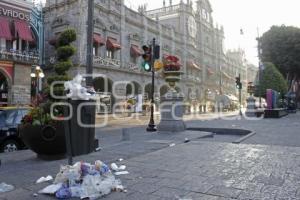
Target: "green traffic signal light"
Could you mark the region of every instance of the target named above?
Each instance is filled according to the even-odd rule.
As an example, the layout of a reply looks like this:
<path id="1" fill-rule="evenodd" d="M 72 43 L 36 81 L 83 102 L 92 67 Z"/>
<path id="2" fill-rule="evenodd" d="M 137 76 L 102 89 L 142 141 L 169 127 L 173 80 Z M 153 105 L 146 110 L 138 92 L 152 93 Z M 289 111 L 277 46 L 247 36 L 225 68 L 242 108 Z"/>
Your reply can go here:
<path id="1" fill-rule="evenodd" d="M 237 85 L 236 83 L 236 88 L 238 89 L 242 89 L 242 83 L 238 83 Z"/>
<path id="2" fill-rule="evenodd" d="M 149 63 L 145 61 L 142 63 L 142 65 L 143 69 L 148 72 L 152 71 L 151 70 L 151 67 Z"/>
<path id="3" fill-rule="evenodd" d="M 150 72 L 151 70 L 152 54 L 152 50 L 151 46 L 146 46 L 145 44 L 142 48 L 144 52 L 144 55 L 143 53 L 142 57 L 144 61 L 142 63 L 142 67 L 145 71 Z"/>

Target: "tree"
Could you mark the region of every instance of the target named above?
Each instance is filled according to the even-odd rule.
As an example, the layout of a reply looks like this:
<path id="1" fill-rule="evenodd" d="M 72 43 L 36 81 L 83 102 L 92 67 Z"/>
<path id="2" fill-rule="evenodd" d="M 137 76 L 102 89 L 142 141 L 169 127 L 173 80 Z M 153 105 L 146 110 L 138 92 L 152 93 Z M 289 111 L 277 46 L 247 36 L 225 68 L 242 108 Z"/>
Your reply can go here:
<path id="1" fill-rule="evenodd" d="M 263 62 L 272 62 L 285 77 L 286 77 L 289 82 L 289 87 L 291 87 L 292 83 L 300 79 L 300 74 L 300 28 L 290 26 L 286 26 L 282 25 L 283 26 L 272 26 L 270 30 L 263 34 L 263 35 L 259 40 L 262 51 L 261 58 Z"/>
<path id="2" fill-rule="evenodd" d="M 267 63 L 264 63 L 265 69 L 262 71 L 261 82 L 260 84 L 256 86 L 257 88 L 255 92 L 255 96 L 259 97 L 259 91 L 261 91 L 261 97 L 265 98 L 266 96 L 266 90 L 268 89 L 272 89 L 276 91 L 282 93 L 280 94 L 285 94 L 287 91 L 287 87 L 288 89 L 287 83 L 283 76 L 278 70 L 275 66 L 275 65 L 269 62 L 265 62 Z"/>
<path id="3" fill-rule="evenodd" d="M 55 44 L 57 58 L 58 62 L 57 63 L 54 67 L 55 75 L 50 76 L 47 80 L 48 85 L 50 85 L 55 81 L 66 81 L 70 80 L 70 78 L 67 74 L 68 71 L 73 65 L 71 58 L 75 53 L 76 51 L 75 47 L 70 44 L 76 40 L 76 33 L 74 29 L 67 29 L 61 34 Z M 58 96 L 62 96 L 64 92 L 64 86 L 59 84 L 56 84 L 54 88 L 54 94 Z M 49 96 L 49 97 L 53 99 L 53 97 Z"/>
<path id="4" fill-rule="evenodd" d="M 55 81 L 60 81 L 63 83 L 61 84 L 55 84 L 53 88 L 53 94 L 55 94 L 55 96 L 63 96 L 64 94 L 64 86 L 63 82 L 67 81 L 71 79 L 68 75 L 67 73 L 69 69 L 73 67 L 73 64 L 71 58 L 75 53 L 76 52 L 76 48 L 70 44 L 75 41 L 76 41 L 76 31 L 73 29 L 68 29 L 63 32 L 60 35 L 57 41 L 54 42 L 53 45 L 55 47 L 56 51 L 57 62 L 54 67 L 54 69 L 55 73 L 47 78 L 47 82 L 48 86 L 45 91 L 45 92 L 49 99 L 48 100 L 43 106 L 47 113 L 50 109 L 50 105 L 54 102 L 60 101 L 61 100 L 57 99 L 51 95 L 50 90 L 51 84 Z M 57 109 L 57 115 L 62 114 L 62 109 Z"/>

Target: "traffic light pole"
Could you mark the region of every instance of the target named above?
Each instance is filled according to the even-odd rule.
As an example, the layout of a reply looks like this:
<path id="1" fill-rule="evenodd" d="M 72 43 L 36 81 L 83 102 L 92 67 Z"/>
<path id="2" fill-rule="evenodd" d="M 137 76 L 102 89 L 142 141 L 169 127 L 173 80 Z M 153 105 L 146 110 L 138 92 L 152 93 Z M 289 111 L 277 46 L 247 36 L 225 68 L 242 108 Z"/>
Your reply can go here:
<path id="1" fill-rule="evenodd" d="M 154 89 L 155 73 L 154 65 L 155 57 L 155 38 L 153 38 L 152 43 L 152 54 L 151 65 L 152 79 L 151 96 L 151 114 L 149 123 L 147 129 L 148 132 L 155 132 L 157 130 L 155 125 L 154 118 Z"/>
<path id="2" fill-rule="evenodd" d="M 240 81 L 239 85 L 240 83 L 239 90 L 239 105 L 240 103 L 239 109 L 239 113 L 241 117 L 242 115 L 242 109 L 241 111 L 242 105 L 242 93 L 241 95 L 242 89 L 242 85 Z M 239 81 L 240 79 L 241 81 L 240 77 L 241 78 L 239 73 Z"/>

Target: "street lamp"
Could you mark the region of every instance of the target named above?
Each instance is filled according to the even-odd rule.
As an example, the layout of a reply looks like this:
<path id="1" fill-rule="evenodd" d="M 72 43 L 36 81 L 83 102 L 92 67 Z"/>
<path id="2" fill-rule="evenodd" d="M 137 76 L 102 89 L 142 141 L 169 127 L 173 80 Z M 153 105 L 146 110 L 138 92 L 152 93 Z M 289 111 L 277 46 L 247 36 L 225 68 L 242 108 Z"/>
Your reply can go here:
<path id="1" fill-rule="evenodd" d="M 37 65 L 33 65 L 31 69 L 31 77 L 36 79 L 36 98 L 38 97 L 39 89 L 39 80 L 45 77 L 45 76 L 43 72 L 43 71 L 40 66 Z"/>

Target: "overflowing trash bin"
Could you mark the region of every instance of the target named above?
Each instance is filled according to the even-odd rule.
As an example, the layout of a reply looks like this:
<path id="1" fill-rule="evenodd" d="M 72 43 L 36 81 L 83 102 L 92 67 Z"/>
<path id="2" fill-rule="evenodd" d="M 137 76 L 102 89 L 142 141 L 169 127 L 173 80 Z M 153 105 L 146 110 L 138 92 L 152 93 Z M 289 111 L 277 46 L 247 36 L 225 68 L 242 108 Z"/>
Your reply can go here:
<path id="1" fill-rule="evenodd" d="M 81 155 L 88 154 L 94 151 L 98 147 L 97 140 L 95 140 L 95 124 L 96 108 L 95 91 L 82 86 L 81 83 L 83 81 L 83 77 L 81 75 L 77 75 L 73 80 L 65 82 L 64 86 L 67 93 L 67 102 L 69 106 L 65 106 L 64 113 L 65 111 L 65 116 L 70 116 L 69 120 L 65 121 L 65 130 L 67 153 L 70 156 L 76 156 Z"/>

